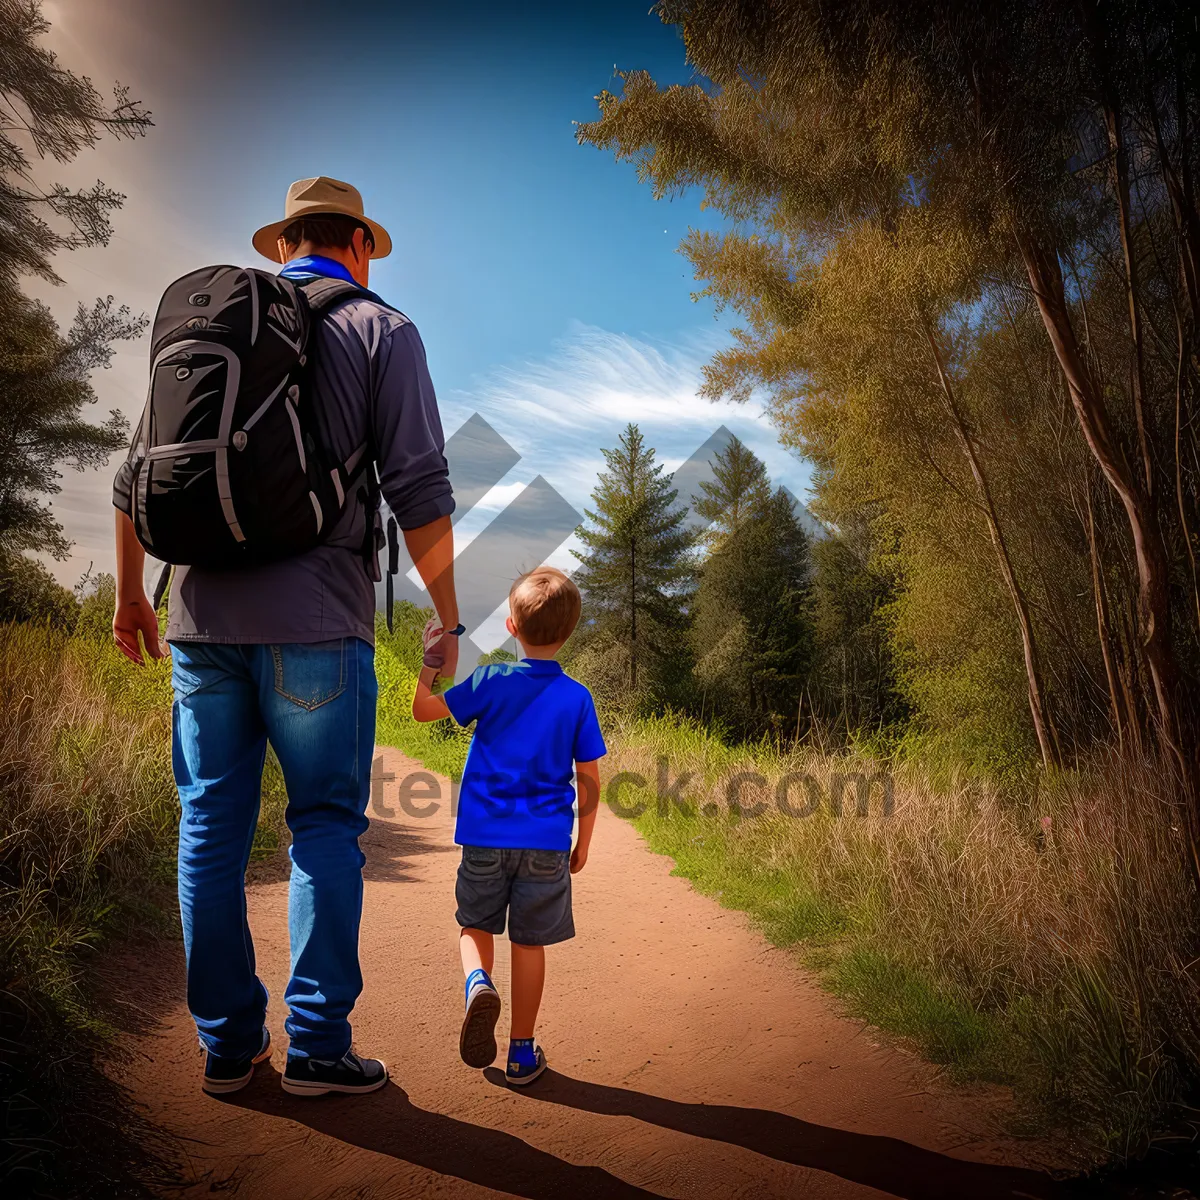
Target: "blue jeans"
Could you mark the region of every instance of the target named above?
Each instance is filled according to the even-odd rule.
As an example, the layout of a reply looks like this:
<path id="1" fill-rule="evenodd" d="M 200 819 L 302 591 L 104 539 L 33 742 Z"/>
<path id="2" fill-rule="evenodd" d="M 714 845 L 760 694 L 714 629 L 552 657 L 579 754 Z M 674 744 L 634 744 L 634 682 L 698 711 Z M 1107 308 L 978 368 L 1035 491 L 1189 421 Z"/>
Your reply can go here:
<path id="1" fill-rule="evenodd" d="M 292 835 L 289 910 L 291 975 L 286 992 L 291 1055 L 336 1060 L 351 1047 L 349 1016 L 362 987 L 357 945 L 363 892 L 359 838 L 366 828 L 377 697 L 373 648 L 360 639 L 346 638 L 314 644 L 228 645 L 193 642 L 173 642 L 173 767 L 181 803 L 178 867 L 179 898 L 187 960 L 187 999 L 203 1045 L 215 1055 L 242 1058 L 259 1050 L 268 995 L 256 974 L 255 955 L 247 920 L 244 878 L 259 813 L 261 779 L 268 739 L 281 764 L 288 795 L 286 819 Z"/>

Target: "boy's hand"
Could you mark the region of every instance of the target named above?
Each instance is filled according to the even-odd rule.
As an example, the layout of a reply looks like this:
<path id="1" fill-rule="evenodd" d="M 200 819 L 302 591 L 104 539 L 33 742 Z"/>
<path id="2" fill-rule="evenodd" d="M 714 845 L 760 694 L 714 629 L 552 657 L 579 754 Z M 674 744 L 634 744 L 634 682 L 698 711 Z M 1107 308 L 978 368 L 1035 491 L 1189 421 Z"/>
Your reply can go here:
<path id="1" fill-rule="evenodd" d="M 588 847 L 578 843 L 571 853 L 570 862 L 570 874 L 578 874 L 583 869 L 587 862 L 588 854 Z"/>

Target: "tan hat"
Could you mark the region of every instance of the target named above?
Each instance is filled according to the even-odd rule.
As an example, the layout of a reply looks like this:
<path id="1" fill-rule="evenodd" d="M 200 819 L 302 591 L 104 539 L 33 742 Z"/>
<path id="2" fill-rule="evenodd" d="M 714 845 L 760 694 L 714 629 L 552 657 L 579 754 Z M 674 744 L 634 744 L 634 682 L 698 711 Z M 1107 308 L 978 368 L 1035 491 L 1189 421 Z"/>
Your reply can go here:
<path id="1" fill-rule="evenodd" d="M 337 214 L 351 216 L 359 220 L 371 230 L 374 238 L 373 259 L 386 257 L 392 249 L 390 236 L 382 226 L 364 215 L 361 193 L 349 184 L 324 176 L 297 180 L 289 187 L 285 203 L 285 217 L 256 231 L 251 240 L 255 250 L 272 261 L 280 262 L 278 239 L 289 224 L 303 216 L 310 215 Z"/>

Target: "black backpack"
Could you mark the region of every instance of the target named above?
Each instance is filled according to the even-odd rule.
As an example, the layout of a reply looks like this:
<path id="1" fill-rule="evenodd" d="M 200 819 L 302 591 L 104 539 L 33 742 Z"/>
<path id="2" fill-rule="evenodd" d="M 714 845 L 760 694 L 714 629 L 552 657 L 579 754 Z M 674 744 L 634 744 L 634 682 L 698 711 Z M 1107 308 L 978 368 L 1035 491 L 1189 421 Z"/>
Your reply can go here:
<path id="1" fill-rule="evenodd" d="M 219 265 L 195 271 L 168 286 L 154 321 L 149 394 L 129 455 L 114 483 L 114 504 L 130 516 L 140 542 L 150 554 L 167 563 L 226 569 L 294 556 L 324 541 L 357 491 L 369 505 L 366 524 L 374 558 L 373 507 L 379 503 L 372 458 L 365 443 L 343 462 L 333 460 L 312 386 L 316 321 L 350 296 L 375 296 L 345 280 L 324 278 L 299 285 L 268 271 Z"/>

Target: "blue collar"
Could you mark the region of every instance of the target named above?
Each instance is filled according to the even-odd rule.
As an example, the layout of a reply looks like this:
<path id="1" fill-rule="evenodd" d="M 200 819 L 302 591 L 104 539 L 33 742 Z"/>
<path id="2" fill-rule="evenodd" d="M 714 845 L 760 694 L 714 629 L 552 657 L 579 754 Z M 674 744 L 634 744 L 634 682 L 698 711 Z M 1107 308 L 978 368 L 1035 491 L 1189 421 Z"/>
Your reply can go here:
<path id="1" fill-rule="evenodd" d="M 278 274 L 286 278 L 307 277 L 315 276 L 337 278 L 350 283 L 356 283 L 347 267 L 337 261 L 321 255 L 308 255 L 289 261 Z"/>
<path id="2" fill-rule="evenodd" d="M 519 665 L 535 674 L 561 674 L 563 669 L 560 663 L 555 659 L 542 659 L 522 658 Z"/>

